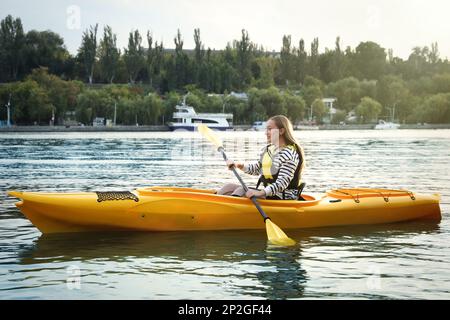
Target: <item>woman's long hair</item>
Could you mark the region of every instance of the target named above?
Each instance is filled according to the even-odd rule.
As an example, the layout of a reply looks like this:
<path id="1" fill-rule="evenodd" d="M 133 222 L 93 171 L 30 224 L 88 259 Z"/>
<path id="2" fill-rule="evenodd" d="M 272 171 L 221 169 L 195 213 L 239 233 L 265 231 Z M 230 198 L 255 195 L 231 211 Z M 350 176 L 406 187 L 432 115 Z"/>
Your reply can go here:
<path id="1" fill-rule="evenodd" d="M 275 124 L 279 130 L 284 129 L 284 133 L 283 136 L 286 143 L 286 145 L 295 145 L 301 157 L 302 164 L 301 167 L 300 171 L 302 171 L 305 166 L 305 156 L 303 148 L 301 146 L 296 139 L 294 135 L 294 131 L 293 126 L 291 122 L 286 116 L 282 115 L 277 115 L 272 117 L 268 120 L 273 120 Z"/>

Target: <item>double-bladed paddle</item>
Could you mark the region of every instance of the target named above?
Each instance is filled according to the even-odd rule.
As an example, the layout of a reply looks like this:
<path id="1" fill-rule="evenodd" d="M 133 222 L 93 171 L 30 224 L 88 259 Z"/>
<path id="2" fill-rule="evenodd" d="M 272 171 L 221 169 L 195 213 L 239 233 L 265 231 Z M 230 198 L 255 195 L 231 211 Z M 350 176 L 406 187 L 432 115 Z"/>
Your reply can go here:
<path id="1" fill-rule="evenodd" d="M 276 224 L 272 222 L 261 207 L 255 196 L 250 199 L 256 207 L 263 218 L 265 223 L 268 239 L 270 243 L 283 246 L 290 246 L 295 245 L 296 242 L 287 236 Z M 228 159 L 220 139 L 210 128 L 202 124 L 198 126 L 198 131 L 207 139 L 217 147 L 217 149 L 222 155 L 225 161 L 229 160 Z M 231 167 L 232 171 L 246 192 L 249 190 L 245 183 L 239 175 L 235 167 Z"/>

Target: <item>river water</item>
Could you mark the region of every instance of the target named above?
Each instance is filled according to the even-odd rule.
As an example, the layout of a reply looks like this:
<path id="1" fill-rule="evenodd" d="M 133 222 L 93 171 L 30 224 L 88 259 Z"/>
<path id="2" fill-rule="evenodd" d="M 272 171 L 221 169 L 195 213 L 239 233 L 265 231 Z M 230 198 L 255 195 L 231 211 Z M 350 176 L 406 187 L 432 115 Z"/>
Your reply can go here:
<path id="1" fill-rule="evenodd" d="M 221 156 L 195 133 L 0 133 L 0 299 L 317 299 L 450 299 L 450 130 L 402 130 L 382 131 L 368 130 L 364 131 L 297 131 L 296 135 L 305 149 L 307 161 L 304 177 L 307 186 L 304 192 L 316 194 L 338 187 L 402 188 L 425 193 L 440 193 L 443 220 L 438 224 L 418 222 L 358 227 L 353 226 L 296 230 L 287 230 L 288 235 L 299 242 L 296 247 L 280 248 L 267 245 L 265 231 L 181 232 L 153 233 L 112 233 L 43 235 L 13 206 L 17 200 L 6 196 L 6 190 L 58 191 L 91 191 L 132 190 L 137 187 L 160 185 L 206 188 L 216 188 L 235 179 L 230 171 L 226 170 Z M 220 134 L 230 157 L 242 160 L 255 160 L 264 143 L 264 134 L 256 132 L 228 132 Z M 256 182 L 253 177 L 244 177 L 250 185 Z"/>

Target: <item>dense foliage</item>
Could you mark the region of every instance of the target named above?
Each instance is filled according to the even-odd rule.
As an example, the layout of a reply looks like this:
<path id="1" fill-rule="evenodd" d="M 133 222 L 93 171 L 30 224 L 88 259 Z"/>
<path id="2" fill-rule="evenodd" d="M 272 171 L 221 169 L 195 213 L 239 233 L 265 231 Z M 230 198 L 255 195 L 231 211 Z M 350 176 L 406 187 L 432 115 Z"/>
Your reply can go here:
<path id="1" fill-rule="evenodd" d="M 202 112 L 228 112 L 234 114 L 234 124 L 250 123 L 280 113 L 287 114 L 295 123 L 312 117 L 320 123 L 329 113 L 320 99 L 327 97 L 337 98 L 331 122 L 338 123 L 347 119 L 351 112 L 359 123 L 376 122 L 378 118 L 391 120 L 392 116 L 402 123 L 450 123 L 450 62 L 440 58 L 437 44 L 414 48 L 407 60 L 395 57 L 392 50 L 388 50 L 373 42 L 362 42 L 354 49 L 348 47 L 343 50 L 338 37 L 334 48 L 319 54 L 319 38 L 314 39 L 308 51 L 302 38 L 296 46 L 289 35 L 282 36 L 280 53 L 266 51 L 251 41 L 247 31 L 243 29 L 239 40 L 234 40 L 222 50 L 205 49 L 199 28 L 194 30 L 195 49 L 185 50 L 183 37 L 179 30 L 174 38 L 175 49 L 165 49 L 163 43 L 154 42 L 150 32 L 143 38 L 137 29 L 129 33 L 128 47 L 121 49 L 117 47 L 117 37 L 111 27 L 106 26 L 101 34 L 96 24 L 83 33 L 78 53 L 74 56 L 68 52 L 61 37 L 50 31 L 24 31 L 21 19 L 8 16 L 0 23 L 0 103 L 3 107 L 11 99 L 13 122 L 18 124 L 47 123 L 54 117 L 56 123 L 61 125 L 68 112 L 75 112 L 78 121 L 89 125 L 96 116 L 112 119 L 115 113 L 119 124 L 160 124 L 169 120 L 176 104 L 185 93 L 189 91 L 188 102 Z M 249 98 L 244 100 L 228 95 L 231 91 L 246 92 Z M 1 107 L 0 120 L 6 119 L 6 108 Z"/>

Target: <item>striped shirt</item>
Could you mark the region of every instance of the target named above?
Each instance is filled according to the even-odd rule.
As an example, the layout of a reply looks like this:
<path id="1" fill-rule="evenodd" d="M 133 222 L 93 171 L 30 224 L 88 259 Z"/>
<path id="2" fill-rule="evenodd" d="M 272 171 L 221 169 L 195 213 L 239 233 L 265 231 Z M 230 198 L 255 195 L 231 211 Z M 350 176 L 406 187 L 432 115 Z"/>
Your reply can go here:
<path id="1" fill-rule="evenodd" d="M 291 148 L 284 147 L 274 154 L 273 159 L 273 166 L 278 169 L 278 177 L 274 183 L 264 188 L 267 197 L 271 197 L 276 196 L 283 200 L 283 190 L 285 195 L 285 200 L 296 200 L 298 196 L 297 190 L 291 189 L 287 189 L 295 174 L 295 172 L 300 162 L 299 154 Z M 260 160 L 253 162 L 244 164 L 244 172 L 253 175 L 262 175 L 262 165 Z M 262 152 L 266 152 L 266 147 L 264 147 Z"/>

